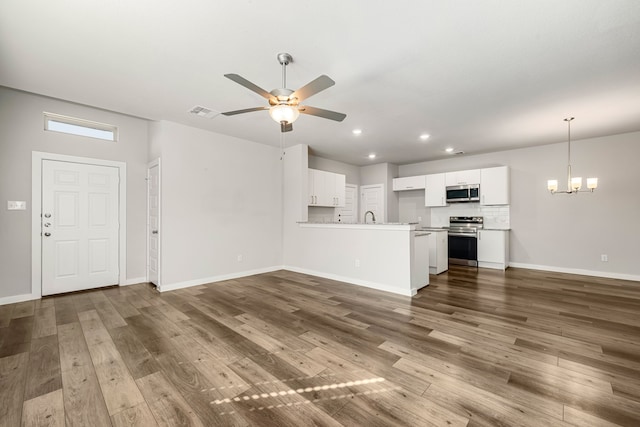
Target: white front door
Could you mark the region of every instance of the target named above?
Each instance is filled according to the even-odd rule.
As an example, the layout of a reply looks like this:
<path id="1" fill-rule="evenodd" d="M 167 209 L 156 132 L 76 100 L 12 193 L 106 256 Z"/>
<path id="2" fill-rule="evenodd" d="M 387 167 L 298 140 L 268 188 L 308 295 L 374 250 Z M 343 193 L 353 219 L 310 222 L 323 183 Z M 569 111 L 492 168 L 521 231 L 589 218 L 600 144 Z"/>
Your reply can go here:
<path id="1" fill-rule="evenodd" d="M 365 185 L 360 187 L 361 200 L 360 219 L 364 223 L 364 216 L 367 211 L 371 211 L 375 214 L 376 222 L 381 223 L 385 222 L 385 209 L 384 188 L 384 184 L 377 184 L 373 185 Z M 367 218 L 367 222 L 372 222 L 371 214 L 369 214 Z"/>
<path id="2" fill-rule="evenodd" d="M 151 163 L 148 169 L 148 258 L 147 262 L 148 268 L 148 281 L 159 287 L 160 285 L 159 261 L 160 257 L 160 240 L 159 236 L 160 228 L 160 165 L 159 160 Z"/>
<path id="3" fill-rule="evenodd" d="M 335 221 L 345 223 L 358 223 L 358 211 L 357 207 L 358 203 L 358 186 L 351 184 L 345 184 L 345 207 L 339 207 L 335 209 Z"/>
<path id="4" fill-rule="evenodd" d="M 42 160 L 42 296 L 119 284 L 119 169 L 114 167 L 49 160 Z"/>

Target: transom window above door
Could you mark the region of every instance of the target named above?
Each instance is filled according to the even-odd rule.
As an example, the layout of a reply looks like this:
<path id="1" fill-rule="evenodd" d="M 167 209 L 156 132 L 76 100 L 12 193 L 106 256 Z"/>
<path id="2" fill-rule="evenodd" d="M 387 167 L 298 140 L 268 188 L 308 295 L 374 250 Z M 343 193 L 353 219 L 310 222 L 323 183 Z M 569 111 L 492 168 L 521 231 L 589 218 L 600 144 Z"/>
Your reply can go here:
<path id="1" fill-rule="evenodd" d="M 117 142 L 118 128 L 113 125 L 102 123 L 52 113 L 44 112 L 44 130 L 64 133 L 100 139 L 113 142 Z"/>

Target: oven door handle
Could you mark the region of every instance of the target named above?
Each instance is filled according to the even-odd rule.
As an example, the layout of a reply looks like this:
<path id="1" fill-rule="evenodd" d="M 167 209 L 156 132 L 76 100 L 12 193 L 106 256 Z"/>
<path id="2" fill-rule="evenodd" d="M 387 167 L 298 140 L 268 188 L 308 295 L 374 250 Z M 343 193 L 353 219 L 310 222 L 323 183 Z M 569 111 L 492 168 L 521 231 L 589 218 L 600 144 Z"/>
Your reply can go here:
<path id="1" fill-rule="evenodd" d="M 477 234 L 475 233 L 454 233 L 450 232 L 449 231 L 448 236 L 460 237 L 464 237 L 477 238 Z"/>

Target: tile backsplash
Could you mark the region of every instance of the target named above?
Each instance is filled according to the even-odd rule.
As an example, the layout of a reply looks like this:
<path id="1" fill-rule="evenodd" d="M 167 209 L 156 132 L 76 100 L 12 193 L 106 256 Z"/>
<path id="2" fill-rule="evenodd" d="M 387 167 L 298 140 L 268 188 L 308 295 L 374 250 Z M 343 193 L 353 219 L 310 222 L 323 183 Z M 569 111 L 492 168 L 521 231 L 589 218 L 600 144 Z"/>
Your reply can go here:
<path id="1" fill-rule="evenodd" d="M 449 226 L 449 216 L 482 216 L 484 219 L 484 228 L 506 229 L 510 228 L 510 206 L 483 206 L 477 203 L 460 203 L 454 204 L 444 207 L 431 208 L 431 227 L 440 227 Z"/>

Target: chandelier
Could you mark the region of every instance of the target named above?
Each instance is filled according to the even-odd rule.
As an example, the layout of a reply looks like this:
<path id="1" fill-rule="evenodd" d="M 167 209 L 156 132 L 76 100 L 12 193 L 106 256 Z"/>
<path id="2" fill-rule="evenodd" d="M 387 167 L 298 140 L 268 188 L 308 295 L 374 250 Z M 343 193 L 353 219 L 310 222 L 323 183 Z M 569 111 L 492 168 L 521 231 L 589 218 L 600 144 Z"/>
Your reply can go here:
<path id="1" fill-rule="evenodd" d="M 567 122 L 568 130 L 568 155 L 567 178 L 567 190 L 560 191 L 560 193 L 572 194 L 576 194 L 579 192 L 592 192 L 597 188 L 598 182 L 598 177 L 587 178 L 587 190 L 580 191 L 582 184 L 582 177 L 572 177 L 571 172 L 571 122 L 575 117 L 570 117 L 563 120 Z M 554 179 L 547 181 L 547 188 L 552 195 L 558 193 L 558 181 Z"/>

